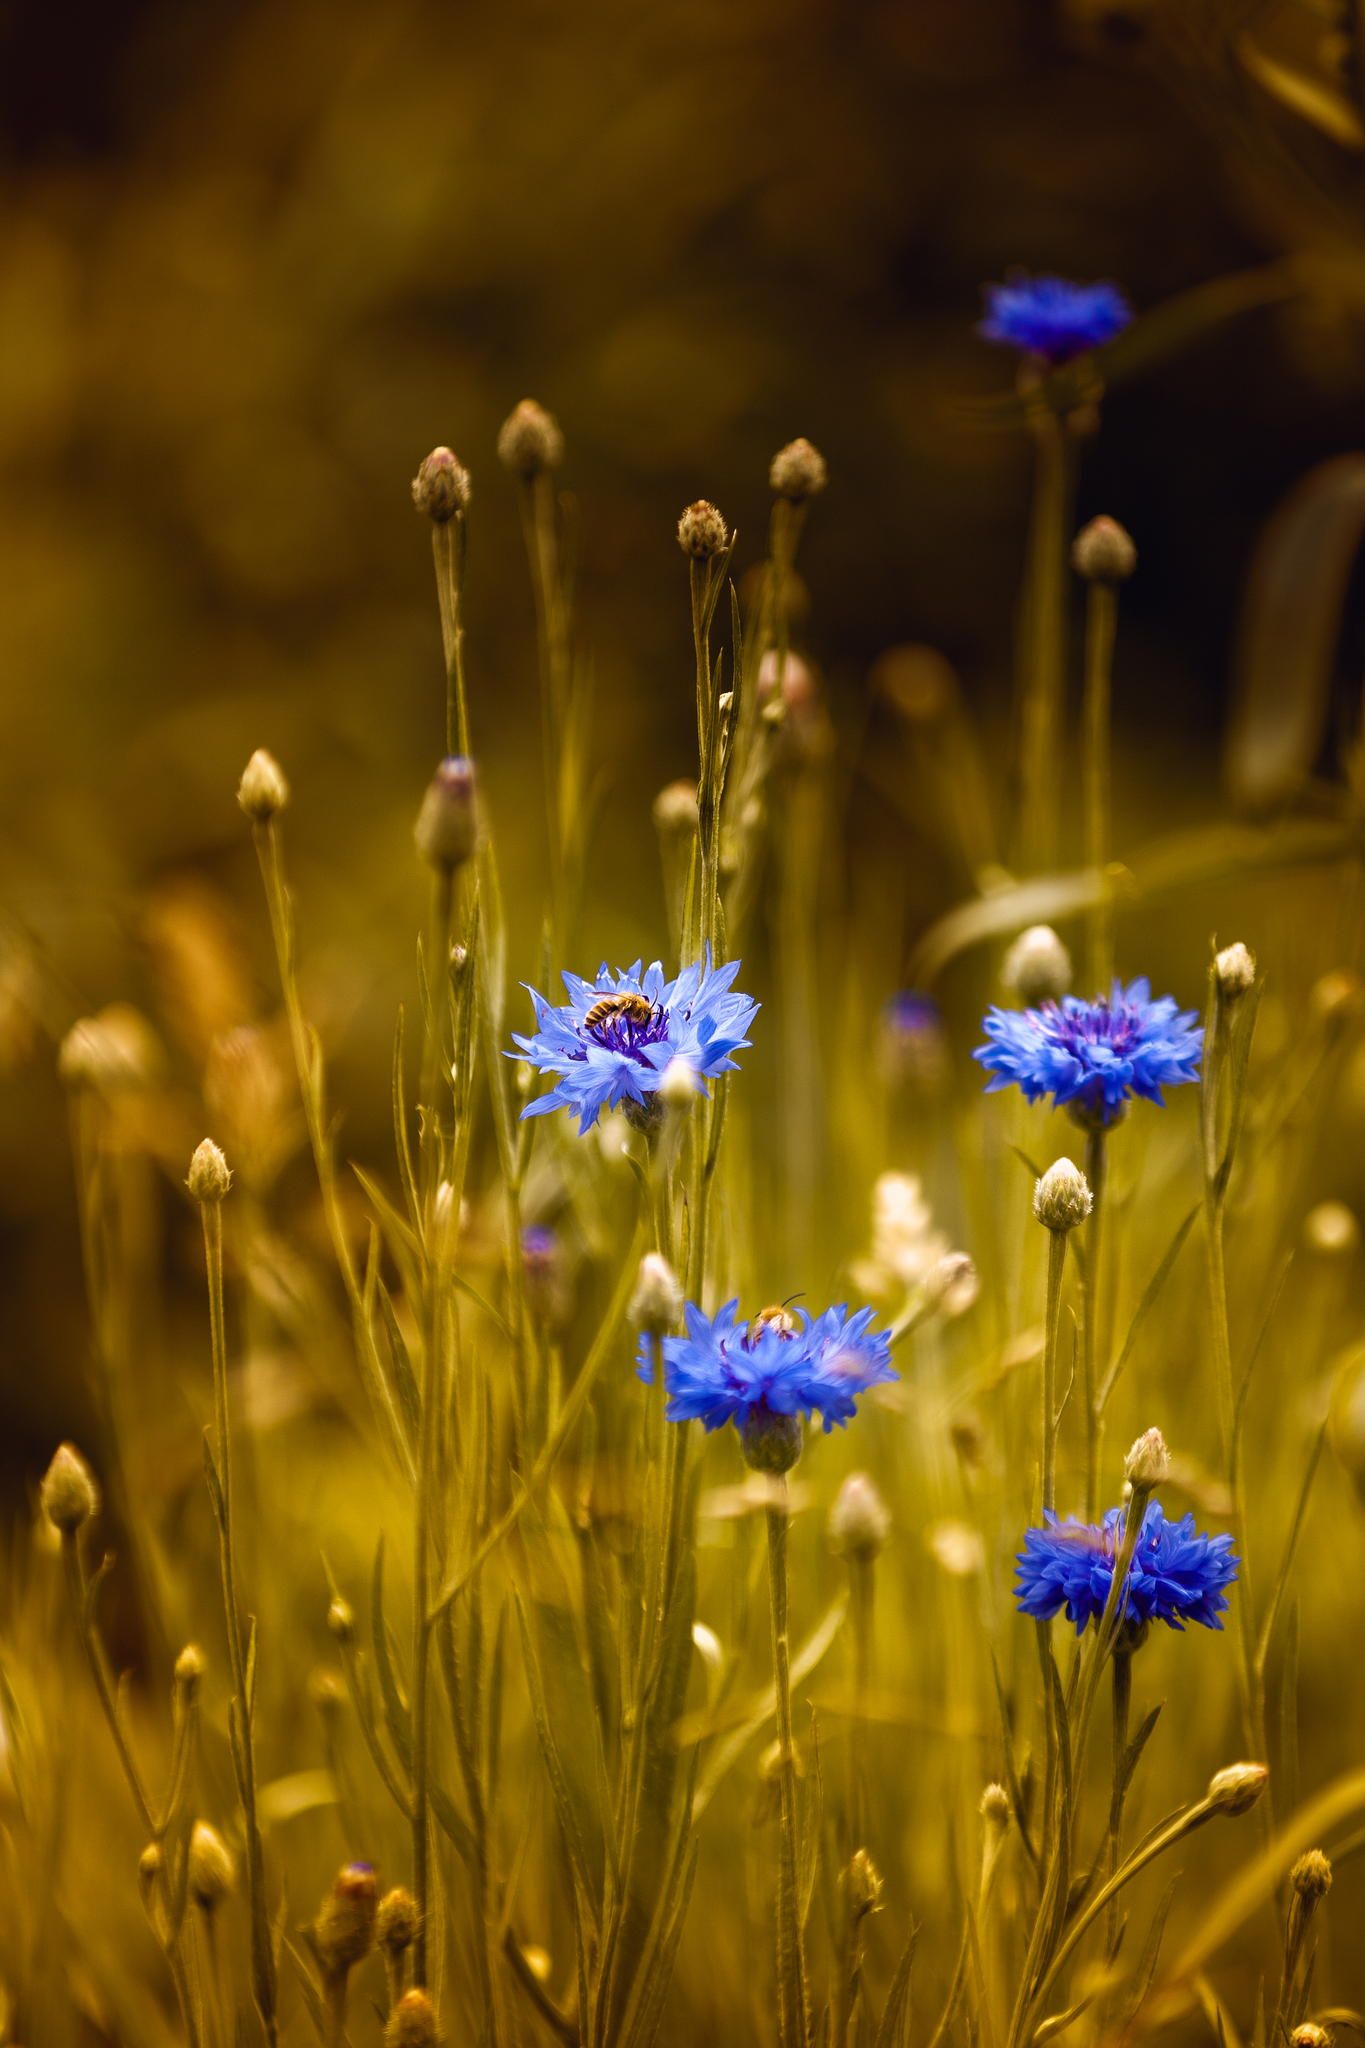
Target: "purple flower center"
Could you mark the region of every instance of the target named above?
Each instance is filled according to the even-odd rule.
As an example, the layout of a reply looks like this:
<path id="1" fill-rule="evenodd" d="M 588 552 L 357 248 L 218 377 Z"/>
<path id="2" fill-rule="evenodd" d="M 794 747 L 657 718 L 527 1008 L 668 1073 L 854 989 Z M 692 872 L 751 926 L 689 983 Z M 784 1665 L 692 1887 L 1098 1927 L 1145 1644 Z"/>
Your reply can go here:
<path id="1" fill-rule="evenodd" d="M 1125 1008 L 1116 1008 L 1106 1001 L 1098 1001 L 1075 1013 L 1068 1013 L 1052 1002 L 1043 1006 L 1059 1045 L 1077 1057 L 1084 1059 L 1088 1048 L 1104 1046 L 1119 1057 L 1125 1056 L 1140 1039 L 1142 1020 L 1138 1014 Z"/>
<path id="2" fill-rule="evenodd" d="M 627 994 L 606 997 L 592 1006 L 584 1020 L 584 1033 L 598 1045 L 611 1052 L 633 1058 L 641 1065 L 650 1064 L 644 1057 L 645 1049 L 666 1040 L 669 1029 L 669 1015 L 660 1005 L 650 1004 L 646 998 Z"/>

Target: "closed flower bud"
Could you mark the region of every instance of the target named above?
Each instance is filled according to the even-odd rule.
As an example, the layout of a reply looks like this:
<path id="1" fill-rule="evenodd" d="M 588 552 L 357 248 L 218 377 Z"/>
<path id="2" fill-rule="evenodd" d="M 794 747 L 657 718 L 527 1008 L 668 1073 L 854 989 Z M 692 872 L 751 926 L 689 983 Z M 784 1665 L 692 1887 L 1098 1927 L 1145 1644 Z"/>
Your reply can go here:
<path id="1" fill-rule="evenodd" d="M 308 1679 L 309 1696 L 316 1710 L 326 1719 L 337 1713 L 346 1702 L 346 1688 L 339 1674 L 329 1667 L 321 1666 L 313 1670 Z"/>
<path id="2" fill-rule="evenodd" d="M 974 1261 L 964 1251 L 947 1252 L 933 1263 L 922 1282 L 925 1299 L 948 1321 L 965 1313 L 975 1304 L 980 1292 L 979 1280 Z"/>
<path id="3" fill-rule="evenodd" d="M 128 1005 L 111 1005 L 96 1015 L 78 1020 L 61 1040 L 57 1061 L 58 1077 L 70 1088 L 91 1088 L 109 1096 L 145 1086 L 155 1079 L 161 1063 L 160 1049 L 150 1024 Z"/>
<path id="4" fill-rule="evenodd" d="M 219 1146 L 210 1139 L 204 1138 L 196 1149 L 192 1157 L 186 1183 L 193 1198 L 203 1205 L 217 1204 L 222 1201 L 230 1189 L 232 1176 L 225 1157 Z"/>
<path id="5" fill-rule="evenodd" d="M 188 1889 L 193 1902 L 208 1914 L 234 1891 L 236 1875 L 234 1859 L 222 1837 L 215 1828 L 203 1821 L 197 1821 L 192 1830 L 188 1855 Z"/>
<path id="6" fill-rule="evenodd" d="M 746 1461 L 752 1470 L 773 1475 L 789 1473 L 799 1459 L 802 1447 L 802 1428 L 800 1416 L 786 1416 L 756 1409 L 740 1427 L 741 1448 Z"/>
<path id="7" fill-rule="evenodd" d="M 1027 1007 L 1034 1007 L 1045 1001 L 1059 1001 L 1072 985 L 1072 961 L 1066 945 L 1049 925 L 1038 925 L 1026 929 L 1015 940 L 1006 955 L 1001 971 L 1003 986 L 1022 1000 Z"/>
<path id="8" fill-rule="evenodd" d="M 448 447 L 438 446 L 422 462 L 410 488 L 415 507 L 438 524 L 445 524 L 457 513 L 467 510 L 472 490 L 469 475 Z"/>
<path id="9" fill-rule="evenodd" d="M 1128 580 L 1137 567 L 1137 553 L 1131 537 L 1119 523 L 1105 515 L 1094 519 L 1082 530 L 1073 543 L 1072 561 L 1077 573 L 1088 580 L 1108 584 L 1118 584 Z"/>
<path id="10" fill-rule="evenodd" d="M 329 1632 L 339 1643 L 348 1644 L 355 1639 L 355 1619 L 353 1610 L 349 1602 L 339 1595 L 332 1599 L 327 1610 L 326 1623 Z"/>
<path id="11" fill-rule="evenodd" d="M 1259 1763 L 1242 1762 L 1225 1767 L 1216 1773 L 1210 1782 L 1206 1795 L 1207 1803 L 1213 1811 L 1230 1816 L 1240 1815 L 1254 1806 L 1264 1792 L 1269 1776 L 1268 1767 Z"/>
<path id="12" fill-rule="evenodd" d="M 162 1850 L 157 1843 L 149 1843 L 142 1851 L 138 1860 L 138 1888 L 145 1908 L 148 1904 L 154 1887 L 162 1872 L 164 1861 Z M 5 2036 L 0 2032 L 0 2041 Z"/>
<path id="13" fill-rule="evenodd" d="M 497 445 L 498 458 L 508 470 L 526 479 L 559 466 L 564 454 L 563 435 L 554 417 L 534 400 L 524 399 L 513 410 L 500 429 Z"/>
<path id="14" fill-rule="evenodd" d="M 1330 1859 L 1319 1849 L 1313 1849 L 1301 1856 L 1290 1869 L 1290 1883 L 1296 1895 L 1307 1903 L 1315 1903 L 1323 1898 L 1331 1888 L 1333 1874 Z"/>
<path id="15" fill-rule="evenodd" d="M 992 1782 L 984 1788 L 979 1804 L 980 1815 L 988 1827 L 1002 1831 L 1008 1826 L 1011 1815 L 1011 1805 L 1007 1789 L 999 1782 Z"/>
<path id="16" fill-rule="evenodd" d="M 1214 964 L 1215 976 L 1220 993 L 1227 999 L 1234 999 L 1250 990 L 1256 978 L 1256 962 L 1253 954 L 1243 943 L 1237 942 L 1216 953 Z"/>
<path id="17" fill-rule="evenodd" d="M 666 785 L 655 798 L 653 806 L 653 818 L 655 826 L 661 836 L 690 835 L 695 833 L 698 825 L 698 803 L 696 782 L 681 778 Z"/>
<path id="18" fill-rule="evenodd" d="M 1125 1477 L 1134 1490 L 1149 1492 L 1166 1482 L 1170 1475 L 1171 1463 L 1169 1451 L 1161 1431 L 1154 1427 L 1144 1432 L 1132 1445 L 1125 1461 Z"/>
<path id="19" fill-rule="evenodd" d="M 413 1896 L 403 1887 L 395 1887 L 385 1894 L 378 1904 L 375 1926 L 376 1944 L 392 1959 L 399 1957 L 414 1944 L 420 1926 L 420 1916 Z"/>
<path id="20" fill-rule="evenodd" d="M 451 873 L 473 855 L 477 841 L 476 781 L 473 763 L 462 756 L 449 756 L 441 761 L 425 794 L 413 832 L 420 855 L 434 867 Z"/>
<path id="21" fill-rule="evenodd" d="M 187 1705 L 197 1697 L 206 1667 L 206 1660 L 198 1645 L 191 1643 L 183 1648 L 177 1657 L 174 1668 L 174 1682 Z"/>
<path id="22" fill-rule="evenodd" d="M 844 1890 L 851 1917 L 857 1921 L 873 1912 L 880 1910 L 884 1883 L 866 1850 L 860 1848 L 856 1851 L 843 1875 Z"/>
<path id="23" fill-rule="evenodd" d="M 647 1334 L 662 1335 L 675 1327 L 682 1309 L 682 1290 L 673 1269 L 661 1254 L 650 1251 L 641 1260 L 636 1287 L 630 1303 L 630 1315 L 635 1326 Z"/>
<path id="24" fill-rule="evenodd" d="M 442 2038 L 434 2006 L 424 1990 L 415 1989 L 406 1993 L 391 2010 L 383 2034 L 383 2048 L 438 2048 Z"/>
<path id="25" fill-rule="evenodd" d="M 287 806 L 290 794 L 288 782 L 276 758 L 265 749 L 258 749 L 252 754 L 240 779 L 238 791 L 238 802 L 244 813 L 256 823 L 268 822 Z"/>
<path id="26" fill-rule="evenodd" d="M 707 561 L 724 551 L 729 538 L 724 518 L 716 507 L 707 501 L 696 501 L 685 509 L 678 522 L 677 533 L 678 544 L 685 554 L 698 561 Z"/>
<path id="27" fill-rule="evenodd" d="M 867 1474 L 856 1471 L 847 1475 L 841 1485 L 831 1509 L 827 1525 L 827 1538 L 834 1553 L 852 1562 L 871 1563 L 882 1551 L 890 1534 L 891 1518 L 880 1492 Z"/>
<path id="28" fill-rule="evenodd" d="M 1289 2037 L 1291 2048 L 1332 2048 L 1335 2037 L 1332 2030 L 1318 2023 L 1309 2021 L 1301 2024 L 1293 2030 Z"/>
<path id="29" fill-rule="evenodd" d="M 1090 1217 L 1093 1206 L 1093 1196 L 1086 1176 L 1070 1159 L 1062 1158 L 1053 1163 L 1034 1185 L 1033 1210 L 1036 1220 L 1050 1231 L 1065 1234 Z"/>
<path id="30" fill-rule="evenodd" d="M 828 473 L 825 459 L 807 439 L 799 438 L 787 444 L 776 453 L 770 465 L 769 480 L 773 492 L 793 503 L 800 503 L 820 493 L 826 486 Z"/>
<path id="31" fill-rule="evenodd" d="M 377 1883 L 373 1867 L 364 1863 L 350 1863 L 341 1868 L 320 1908 L 312 1928 L 313 1947 L 325 1976 L 343 1977 L 366 1956 L 374 1945 L 377 1914 Z"/>
<path id="32" fill-rule="evenodd" d="M 94 1477 L 82 1456 L 71 1443 L 62 1443 L 55 1453 L 40 1486 L 40 1505 L 48 1521 L 63 1535 L 73 1535 L 99 1508 L 99 1492 Z"/>

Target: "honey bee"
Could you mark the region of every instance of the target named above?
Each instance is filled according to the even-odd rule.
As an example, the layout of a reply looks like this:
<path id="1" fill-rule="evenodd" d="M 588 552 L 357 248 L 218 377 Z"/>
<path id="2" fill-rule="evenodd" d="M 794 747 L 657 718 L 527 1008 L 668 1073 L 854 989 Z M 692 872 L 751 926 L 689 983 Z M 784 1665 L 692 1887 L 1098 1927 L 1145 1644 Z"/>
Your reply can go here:
<path id="1" fill-rule="evenodd" d="M 641 994 L 628 992 L 602 994 L 588 1010 L 584 1019 L 584 1028 L 590 1032 L 595 1032 L 614 1018 L 620 1017 L 639 1028 L 648 1025 L 655 1016 L 656 1006 Z"/>
<path id="2" fill-rule="evenodd" d="M 752 1319 L 751 1330 L 756 1334 L 767 1327 L 775 1327 L 782 1336 L 793 1336 L 799 1328 L 798 1318 L 784 1303 L 766 1307 Z"/>

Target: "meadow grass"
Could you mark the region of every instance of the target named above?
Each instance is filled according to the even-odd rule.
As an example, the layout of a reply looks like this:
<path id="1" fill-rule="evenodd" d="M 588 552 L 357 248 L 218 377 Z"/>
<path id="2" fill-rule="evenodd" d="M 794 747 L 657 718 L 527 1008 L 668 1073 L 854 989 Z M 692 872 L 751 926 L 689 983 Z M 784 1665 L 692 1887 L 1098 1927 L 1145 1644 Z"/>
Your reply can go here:
<path id="1" fill-rule="evenodd" d="M 881 675 L 912 766 L 900 801 L 933 801 L 971 888 L 903 957 L 856 862 L 846 747 L 820 685 L 800 561 L 826 513 L 824 458 L 802 441 L 775 457 L 769 547 L 740 604 L 734 533 L 706 502 L 680 519 L 680 659 L 696 688 L 697 775 L 659 795 L 660 912 L 636 963 L 596 964 L 584 878 L 597 816 L 591 673 L 575 637 L 556 422 L 528 400 L 507 421 L 498 450 L 522 509 L 542 708 L 543 900 L 509 906 L 478 771 L 482 688 L 463 639 L 470 478 L 449 449 L 432 451 L 412 489 L 432 535 L 445 679 L 431 722 L 446 751 L 418 810 L 412 863 L 426 890 L 410 988 L 396 991 L 389 1166 L 351 1160 L 309 987 L 309 909 L 290 889 L 287 775 L 263 750 L 240 778 L 276 976 L 272 1003 L 215 1042 L 199 1085 L 208 1138 L 173 1176 L 146 1137 L 158 1094 L 141 1021 L 117 1008 L 74 1023 L 59 1056 L 69 1095 L 98 1438 L 58 1452 L 6 1561 L 0 1653 L 0 2042 L 193 2043 L 774 2043 L 783 2048 L 1021 2047 L 1155 2035 L 1313 2048 L 1365 2003 L 1360 1957 L 1328 1940 L 1365 1834 L 1365 1766 L 1351 1676 L 1365 1424 L 1354 1350 L 1360 1234 L 1320 1168 L 1360 1017 L 1359 815 L 1349 791 L 1271 823 L 1114 845 L 1109 723 L 1133 542 L 1110 520 L 1070 533 L 1075 463 L 1097 420 L 1105 333 L 1025 332 L 1018 416 L 1039 457 L 1019 635 L 1019 771 L 1004 803 L 947 670 L 910 649 Z M 203 1284 L 194 1323 L 172 1306 L 151 1357 L 146 1216 L 168 1211 Z M 1167 916 L 1185 892 L 1233 899 L 1257 946 Z"/>

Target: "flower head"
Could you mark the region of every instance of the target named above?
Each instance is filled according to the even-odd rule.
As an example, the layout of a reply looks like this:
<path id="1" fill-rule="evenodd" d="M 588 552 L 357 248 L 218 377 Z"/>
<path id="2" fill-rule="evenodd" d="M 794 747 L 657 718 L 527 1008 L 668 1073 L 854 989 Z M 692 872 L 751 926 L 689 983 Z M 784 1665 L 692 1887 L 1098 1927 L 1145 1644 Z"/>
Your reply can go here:
<path id="1" fill-rule="evenodd" d="M 578 1119 L 581 1132 L 592 1128 L 602 1111 L 621 1105 L 649 1108 L 671 1061 L 681 1058 L 692 1068 L 703 1091 L 706 1079 L 735 1069 L 734 1053 L 745 1047 L 758 1003 L 731 990 L 740 962 L 713 968 L 709 952 L 703 965 L 692 964 L 668 982 L 658 961 L 642 971 L 641 962 L 615 973 L 604 963 L 592 983 L 566 972 L 563 978 L 569 1001 L 556 1008 L 532 988 L 537 1030 L 530 1036 L 513 1034 L 519 1057 L 556 1077 L 556 1086 L 524 1108 L 523 1116 L 541 1115 L 562 1106 Z"/>
<path id="2" fill-rule="evenodd" d="M 991 1074 L 987 1093 L 1017 1083 L 1030 1103 L 1050 1095 L 1057 1107 L 1071 1105 L 1079 1121 L 1109 1125 L 1117 1121 L 1132 1094 L 1161 1104 L 1161 1087 L 1196 1080 L 1204 1039 L 1193 1012 L 1180 1012 L 1172 996 L 1153 1000 L 1145 977 L 1125 987 L 1116 980 L 1109 998 L 1087 1001 L 1071 996 L 1018 1012 L 991 1007 L 982 1025 L 990 1042 L 973 1053 Z"/>
<path id="3" fill-rule="evenodd" d="M 1216 1630 L 1228 1605 L 1223 1589 L 1236 1580 L 1238 1563 L 1229 1534 L 1209 1537 L 1196 1530 L 1192 1513 L 1171 1523 L 1155 1501 L 1146 1510 L 1130 1568 L 1125 1600 L 1126 1618 L 1137 1623 L 1159 1620 L 1180 1631 L 1188 1620 Z M 1092 1619 L 1098 1622 L 1108 1601 L 1115 1563 L 1124 1536 L 1125 1510 L 1114 1507 L 1097 1527 L 1045 1511 L 1045 1526 L 1026 1531 L 1015 1590 L 1020 1612 L 1048 1620 L 1064 1607 L 1079 1636 Z"/>
<path id="4" fill-rule="evenodd" d="M 1112 283 L 1078 284 L 1056 276 L 1030 277 L 1020 272 L 1007 283 L 985 287 L 986 315 L 977 331 L 984 339 L 1008 345 L 1057 365 L 1110 341 L 1130 323 L 1133 313 L 1122 293 Z"/>
<path id="5" fill-rule="evenodd" d="M 740 1320 L 737 1301 L 731 1301 L 711 1317 L 690 1301 L 683 1308 L 686 1335 L 662 1338 L 669 1421 L 701 1420 L 708 1433 L 732 1421 L 744 1433 L 773 1419 L 820 1415 L 826 1432 L 854 1416 L 856 1397 L 875 1384 L 898 1378 L 890 1364 L 889 1334 L 871 1329 L 874 1310 L 864 1307 L 851 1315 L 842 1304 L 813 1317 L 805 1309 L 767 1308 L 747 1323 Z M 642 1379 L 652 1378 L 652 1346 L 642 1341 L 637 1369 Z"/>

